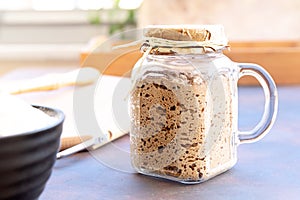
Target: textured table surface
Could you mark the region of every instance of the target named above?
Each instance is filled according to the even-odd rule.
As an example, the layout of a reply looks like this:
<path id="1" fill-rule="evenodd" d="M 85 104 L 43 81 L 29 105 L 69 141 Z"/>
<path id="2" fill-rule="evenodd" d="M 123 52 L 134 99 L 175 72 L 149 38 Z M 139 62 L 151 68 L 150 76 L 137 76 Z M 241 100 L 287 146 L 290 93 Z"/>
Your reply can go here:
<path id="1" fill-rule="evenodd" d="M 204 183 L 193 185 L 186 185 L 145 176 L 134 173 L 130 167 L 129 158 L 129 140 L 127 135 L 116 141 L 93 152 L 83 152 L 58 160 L 55 165 L 51 176 L 43 193 L 40 198 L 41 200 L 62 199 L 74 200 L 81 199 L 153 199 L 243 199 L 299 199 L 300 191 L 300 86 L 278 87 L 279 97 L 279 111 L 275 125 L 267 136 L 257 143 L 240 145 L 238 149 L 238 162 L 232 169 Z M 240 87 L 239 92 L 239 130 L 249 130 L 259 121 L 262 113 L 264 100 L 262 90 L 257 87 Z M 62 109 L 66 115 L 66 120 L 63 134 L 73 130 L 72 123 L 72 87 L 54 91 L 19 95 L 19 97 L 33 104 L 49 106 Z M 1 77 L 1 81 L 16 80 L 20 77 L 31 77 L 51 72 L 64 72 L 73 68 L 36 68 L 13 71 Z"/>
<path id="2" fill-rule="evenodd" d="M 230 170 L 206 182 L 195 185 L 186 185 L 145 176 L 134 173 L 129 169 L 129 140 L 127 135 L 115 142 L 92 153 L 88 152 L 83 152 L 58 160 L 55 165 L 52 175 L 40 199 L 155 199 L 249 199 L 299 199 L 300 193 L 300 113 L 300 87 L 279 87 L 279 110 L 276 122 L 269 134 L 257 143 L 240 145 L 238 149 L 238 163 Z M 247 130 L 254 126 L 259 120 L 262 112 L 264 100 L 261 89 L 257 87 L 241 87 L 239 91 L 239 125 L 241 130 Z"/>

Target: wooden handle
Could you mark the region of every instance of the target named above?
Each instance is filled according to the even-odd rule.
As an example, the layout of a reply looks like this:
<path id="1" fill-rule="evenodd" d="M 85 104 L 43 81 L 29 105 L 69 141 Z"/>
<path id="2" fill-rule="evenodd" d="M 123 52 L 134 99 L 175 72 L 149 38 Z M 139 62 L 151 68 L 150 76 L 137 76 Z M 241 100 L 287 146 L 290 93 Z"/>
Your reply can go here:
<path id="1" fill-rule="evenodd" d="M 60 151 L 64 150 L 81 143 L 88 140 L 92 138 L 92 136 L 88 135 L 84 136 L 80 137 L 81 136 L 67 137 L 61 138 L 60 144 L 60 148 L 59 152 Z"/>

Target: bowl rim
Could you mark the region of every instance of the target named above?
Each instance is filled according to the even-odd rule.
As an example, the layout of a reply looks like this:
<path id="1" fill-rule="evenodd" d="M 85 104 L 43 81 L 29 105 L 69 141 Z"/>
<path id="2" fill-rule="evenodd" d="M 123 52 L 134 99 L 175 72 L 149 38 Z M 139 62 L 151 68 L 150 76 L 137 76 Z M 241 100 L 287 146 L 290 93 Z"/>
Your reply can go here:
<path id="1" fill-rule="evenodd" d="M 54 122 L 47 126 L 37 129 L 30 131 L 13 134 L 12 135 L 0 136 L 0 141 L 1 139 L 12 138 L 21 136 L 30 135 L 36 133 L 45 131 L 53 128 L 62 124 L 65 118 L 65 115 L 60 109 L 48 107 L 46 106 L 34 105 L 30 105 L 33 107 L 40 110 L 46 114 L 50 117 L 54 118 L 58 118 Z M 55 113 L 55 116 L 57 116 L 57 117 L 51 116 L 45 111 L 49 111 Z"/>

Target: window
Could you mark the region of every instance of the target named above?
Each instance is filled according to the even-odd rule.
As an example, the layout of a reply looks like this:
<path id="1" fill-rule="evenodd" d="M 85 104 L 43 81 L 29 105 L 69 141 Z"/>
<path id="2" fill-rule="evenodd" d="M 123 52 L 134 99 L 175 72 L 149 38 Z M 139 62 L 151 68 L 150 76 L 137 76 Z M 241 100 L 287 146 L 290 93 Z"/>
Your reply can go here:
<path id="1" fill-rule="evenodd" d="M 135 16 L 132 15 L 141 4 L 143 0 L 10 0 L 0 1 L 0 59 L 4 60 L 9 58 L 15 60 L 15 58 L 26 59 L 39 58 L 45 59 L 45 54 L 52 55 L 52 59 L 68 58 L 73 59 L 77 59 L 81 48 L 87 44 L 89 40 L 100 35 L 109 35 L 123 28 L 126 21 L 126 28 L 130 29 L 135 27 Z M 128 25 L 128 18 L 132 19 Z M 66 55 L 62 55 L 64 51 Z"/>
<path id="2" fill-rule="evenodd" d="M 143 0 L 11 0 L 9 1 L 0 1 L 0 10 L 27 10 L 46 11 L 53 10 L 51 11 L 66 10 L 93 10 L 106 9 L 110 9 L 117 5 L 122 9 L 134 9 L 138 8 L 141 4 Z"/>

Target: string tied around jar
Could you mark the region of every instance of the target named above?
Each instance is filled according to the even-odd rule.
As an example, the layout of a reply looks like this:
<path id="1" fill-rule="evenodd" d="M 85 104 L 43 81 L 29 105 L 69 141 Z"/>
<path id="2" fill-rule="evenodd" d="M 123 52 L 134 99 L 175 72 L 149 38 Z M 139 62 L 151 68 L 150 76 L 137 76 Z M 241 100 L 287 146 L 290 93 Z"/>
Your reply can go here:
<path id="1" fill-rule="evenodd" d="M 143 62 L 149 54 L 156 55 L 164 55 L 199 54 L 204 54 L 212 52 L 220 52 L 225 49 L 229 49 L 228 41 L 226 36 L 224 30 L 223 26 L 219 25 L 152 25 L 144 28 L 143 33 L 143 38 L 129 43 L 116 46 L 113 47 L 113 49 L 117 49 L 129 47 L 141 44 L 140 49 L 143 53 L 143 55 L 135 65 L 135 70 L 132 71 L 132 80 L 136 80 L 135 75 L 139 73 Z M 133 86 L 136 83 L 132 83 Z"/>

